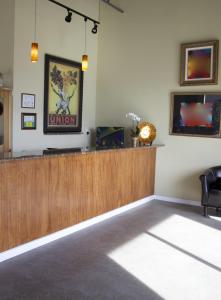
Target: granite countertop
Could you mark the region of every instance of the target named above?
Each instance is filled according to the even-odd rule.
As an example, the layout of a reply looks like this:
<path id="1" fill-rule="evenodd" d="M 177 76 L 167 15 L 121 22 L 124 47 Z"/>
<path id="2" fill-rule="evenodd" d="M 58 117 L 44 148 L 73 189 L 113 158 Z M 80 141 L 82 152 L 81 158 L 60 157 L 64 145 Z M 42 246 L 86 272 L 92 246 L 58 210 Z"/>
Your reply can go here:
<path id="1" fill-rule="evenodd" d="M 117 151 L 132 150 L 130 149 L 136 150 L 140 149 L 161 147 L 165 145 L 159 144 L 154 144 L 151 146 L 142 146 L 136 147 L 128 146 L 123 148 L 105 149 L 96 149 L 96 147 L 92 147 L 87 149 L 79 148 L 67 148 L 63 149 L 57 148 L 48 148 L 51 150 L 35 150 L 31 151 L 11 152 L 6 152 L 0 153 L 0 163 L 5 161 L 16 160 L 24 160 L 38 158 L 42 158 L 50 156 L 56 157 L 57 156 L 62 156 L 79 155 L 91 153 L 96 153 L 113 151 Z"/>

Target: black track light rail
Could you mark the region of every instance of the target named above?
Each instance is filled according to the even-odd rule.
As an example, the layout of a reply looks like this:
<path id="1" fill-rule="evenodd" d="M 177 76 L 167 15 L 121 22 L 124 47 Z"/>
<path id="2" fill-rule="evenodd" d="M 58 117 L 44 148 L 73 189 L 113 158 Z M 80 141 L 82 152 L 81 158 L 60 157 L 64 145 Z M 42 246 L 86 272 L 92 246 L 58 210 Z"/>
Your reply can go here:
<path id="1" fill-rule="evenodd" d="M 53 3 L 61 7 L 66 9 L 68 12 L 72 12 L 84 18 L 84 20 L 89 20 L 95 24 L 100 24 L 100 22 L 86 15 L 82 14 L 82 13 L 71 8 L 57 1 L 53 0 L 48 0 L 48 1 Z"/>

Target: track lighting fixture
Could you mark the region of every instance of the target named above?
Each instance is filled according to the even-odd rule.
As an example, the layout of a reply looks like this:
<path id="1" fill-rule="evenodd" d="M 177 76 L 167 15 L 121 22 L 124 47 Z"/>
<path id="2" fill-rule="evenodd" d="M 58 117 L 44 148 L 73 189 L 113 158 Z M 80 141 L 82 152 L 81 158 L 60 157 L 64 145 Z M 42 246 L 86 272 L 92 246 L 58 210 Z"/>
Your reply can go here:
<path id="1" fill-rule="evenodd" d="M 65 17 L 65 21 L 68 23 L 70 23 L 72 19 L 72 13 L 69 9 L 67 12 L 68 12 L 67 16 Z"/>
<path id="2" fill-rule="evenodd" d="M 84 52 L 82 56 L 82 71 L 87 71 L 88 69 L 88 63 L 89 61 L 87 51 L 87 21 L 88 21 L 92 22 L 94 26 L 93 27 L 91 31 L 93 34 L 97 34 L 98 30 L 98 26 L 100 23 L 100 21 L 92 18 L 78 11 L 71 8 L 56 0 L 47 0 L 50 2 L 55 4 L 56 5 L 61 7 L 67 11 L 67 16 L 65 17 L 65 21 L 69 23 L 71 22 L 72 18 L 72 13 L 74 13 L 78 15 L 84 19 L 85 23 L 85 43 Z M 100 4 L 100 0 L 99 1 L 99 6 Z M 108 0 L 107 2 L 109 2 Z"/>
<path id="3" fill-rule="evenodd" d="M 88 16 L 72 8 L 67 6 L 60 2 L 56 0 L 47 0 L 50 2 L 67 10 L 67 16 L 65 17 L 65 21 L 71 23 L 72 13 L 74 13 L 85 19 L 85 18 L 89 21 L 94 22 L 93 33 L 97 33 L 97 28 L 100 23 L 99 21 Z"/>
<path id="4" fill-rule="evenodd" d="M 94 27 L 92 29 L 92 33 L 94 34 L 98 33 L 97 32 L 98 27 L 96 22 L 94 22 Z"/>

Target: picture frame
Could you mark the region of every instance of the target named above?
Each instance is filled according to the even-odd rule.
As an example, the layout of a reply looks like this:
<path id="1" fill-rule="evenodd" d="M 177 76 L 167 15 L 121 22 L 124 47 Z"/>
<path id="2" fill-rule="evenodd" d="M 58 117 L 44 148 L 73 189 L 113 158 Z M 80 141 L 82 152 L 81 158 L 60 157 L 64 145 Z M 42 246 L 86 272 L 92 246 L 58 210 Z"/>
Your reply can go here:
<path id="1" fill-rule="evenodd" d="M 83 72 L 81 63 L 47 54 L 45 56 L 45 72 L 44 95 L 44 134 L 68 134 L 81 133 L 82 129 L 82 113 L 83 91 Z"/>
<path id="2" fill-rule="evenodd" d="M 187 43 L 181 44 L 180 74 L 180 85 L 183 86 L 206 85 L 214 85 L 218 83 L 218 66 L 219 44 L 219 40 L 210 40 L 212 41 L 207 41 L 191 43 Z"/>
<path id="3" fill-rule="evenodd" d="M 37 114 L 35 113 L 21 113 L 21 129 L 24 130 L 36 130 L 37 126 Z"/>
<path id="4" fill-rule="evenodd" d="M 192 136 L 201 137 L 221 138 L 221 91 L 219 92 L 175 92 L 171 93 L 170 131 L 170 135 Z"/>
<path id="5" fill-rule="evenodd" d="M 35 96 L 36 98 L 35 94 L 23 93 L 21 95 L 21 108 L 35 109 Z"/>

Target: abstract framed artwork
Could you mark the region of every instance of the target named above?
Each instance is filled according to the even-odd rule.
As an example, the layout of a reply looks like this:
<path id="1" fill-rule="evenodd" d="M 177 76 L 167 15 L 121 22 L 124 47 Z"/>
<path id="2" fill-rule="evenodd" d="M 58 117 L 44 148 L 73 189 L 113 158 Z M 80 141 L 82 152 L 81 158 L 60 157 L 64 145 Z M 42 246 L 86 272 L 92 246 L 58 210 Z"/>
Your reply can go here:
<path id="1" fill-rule="evenodd" d="M 37 126 L 36 127 L 37 123 L 37 114 L 35 113 L 22 113 L 21 116 L 21 129 L 24 130 L 35 130 Z"/>
<path id="2" fill-rule="evenodd" d="M 217 84 L 218 78 L 218 62 L 219 44 L 219 40 L 214 40 L 210 41 L 193 43 L 186 43 L 181 45 L 181 60 L 180 83 L 181 86 L 192 85 L 202 85 Z"/>
<path id="3" fill-rule="evenodd" d="M 172 93 L 171 98 L 171 106 L 170 129 L 170 135 L 183 135 L 190 136 L 209 137 L 220 138 L 221 136 L 220 118 L 221 110 L 221 92 L 196 92 L 188 93 L 182 92 L 184 93 Z"/>
<path id="4" fill-rule="evenodd" d="M 44 133 L 48 134 L 77 133 L 81 132 L 82 128 L 82 112 L 83 90 L 83 73 L 81 69 L 81 63 L 76 62 L 47 54 L 45 56 L 45 81 L 44 104 Z"/>

